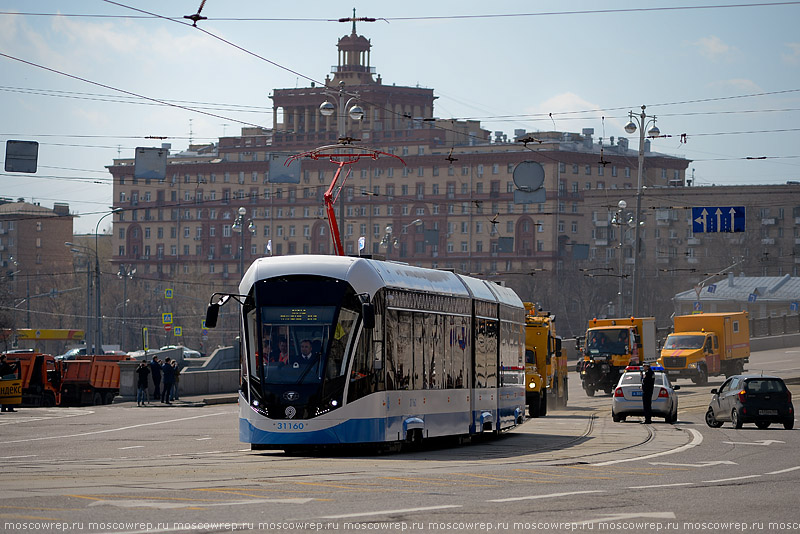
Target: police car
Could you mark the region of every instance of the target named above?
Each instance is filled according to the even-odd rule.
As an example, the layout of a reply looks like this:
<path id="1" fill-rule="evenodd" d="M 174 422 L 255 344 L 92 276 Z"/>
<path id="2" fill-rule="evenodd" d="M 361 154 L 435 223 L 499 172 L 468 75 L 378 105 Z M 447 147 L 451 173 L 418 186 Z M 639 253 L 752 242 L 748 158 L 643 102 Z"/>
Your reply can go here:
<path id="1" fill-rule="evenodd" d="M 642 387 L 642 377 L 644 373 L 644 368 L 639 366 L 627 366 L 613 392 L 612 413 L 613 422 L 624 422 L 628 416 L 643 416 Z M 671 424 L 677 422 L 678 406 L 678 400 L 676 392 L 681 386 L 672 386 L 663 367 L 659 366 L 651 366 L 651 370 L 654 371 L 655 381 L 652 398 L 652 417 L 664 417 L 666 422 Z"/>

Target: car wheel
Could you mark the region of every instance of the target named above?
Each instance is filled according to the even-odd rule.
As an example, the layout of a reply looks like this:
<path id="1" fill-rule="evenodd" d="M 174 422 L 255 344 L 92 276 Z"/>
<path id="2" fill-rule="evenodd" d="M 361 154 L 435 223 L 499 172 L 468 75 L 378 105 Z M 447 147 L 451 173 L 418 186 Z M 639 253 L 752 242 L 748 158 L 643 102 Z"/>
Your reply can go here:
<path id="1" fill-rule="evenodd" d="M 768 421 L 758 421 L 755 423 L 757 427 L 758 428 L 763 430 L 769 428 L 770 424 L 770 422 Z"/>
<path id="2" fill-rule="evenodd" d="M 722 426 L 722 422 L 718 421 L 714 415 L 713 410 L 710 406 L 706 412 L 705 419 L 707 425 L 712 428 L 718 428 Z"/>
<path id="3" fill-rule="evenodd" d="M 794 425 L 794 419 L 791 419 L 784 422 L 783 425 L 786 430 L 789 430 L 793 429 Z"/>
<path id="4" fill-rule="evenodd" d="M 621 421 L 621 417 L 612 411 L 612 418 L 613 422 L 619 422 Z"/>
<path id="5" fill-rule="evenodd" d="M 743 422 L 736 409 L 733 409 L 731 413 L 731 422 L 736 429 L 741 429 L 743 425 Z"/>

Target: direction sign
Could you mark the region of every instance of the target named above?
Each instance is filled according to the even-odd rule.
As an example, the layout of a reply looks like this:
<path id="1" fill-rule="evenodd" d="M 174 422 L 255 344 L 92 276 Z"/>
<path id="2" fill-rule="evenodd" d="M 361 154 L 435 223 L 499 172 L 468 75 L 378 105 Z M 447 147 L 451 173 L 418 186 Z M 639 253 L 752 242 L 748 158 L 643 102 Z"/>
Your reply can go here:
<path id="1" fill-rule="evenodd" d="M 723 207 L 692 207 L 692 223 L 693 233 L 745 232 L 745 207 L 741 206 L 735 207 Z"/>

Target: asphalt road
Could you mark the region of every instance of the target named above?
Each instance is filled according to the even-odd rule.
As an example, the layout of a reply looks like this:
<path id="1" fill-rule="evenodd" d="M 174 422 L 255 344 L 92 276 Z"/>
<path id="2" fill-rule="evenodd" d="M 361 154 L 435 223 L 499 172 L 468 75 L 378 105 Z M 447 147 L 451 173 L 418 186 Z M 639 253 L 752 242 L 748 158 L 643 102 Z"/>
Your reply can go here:
<path id="1" fill-rule="evenodd" d="M 238 440 L 236 405 L 138 407 L 133 403 L 82 408 L 26 409 L 0 417 L 0 532 L 265 532 L 493 532 L 571 532 L 577 530 L 716 532 L 792 532 L 800 530 L 800 511 L 797 506 L 800 475 L 800 433 L 774 425 L 766 431 L 749 424 L 737 431 L 728 424 L 713 430 L 702 422 L 712 388 L 722 383 L 722 377 L 713 377 L 707 387 L 680 380 L 678 424 L 640 425 L 635 417 L 622 424 L 611 422 L 609 396 L 586 397 L 574 372 L 570 377 L 570 408 L 528 422 L 500 438 L 462 445 L 436 443 L 414 452 L 382 455 L 356 453 L 293 457 L 276 451 L 252 451 Z M 800 349 L 782 349 L 754 354 L 748 370 L 800 378 Z M 799 386 L 792 386 L 796 406 Z"/>

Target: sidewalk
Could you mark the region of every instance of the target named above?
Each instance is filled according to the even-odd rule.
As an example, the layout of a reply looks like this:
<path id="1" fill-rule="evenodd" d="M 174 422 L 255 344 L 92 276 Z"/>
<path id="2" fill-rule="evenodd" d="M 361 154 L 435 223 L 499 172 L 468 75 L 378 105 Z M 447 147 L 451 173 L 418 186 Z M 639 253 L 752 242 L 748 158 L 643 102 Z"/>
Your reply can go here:
<path id="1" fill-rule="evenodd" d="M 219 393 L 217 394 L 211 394 L 188 396 L 182 396 L 179 400 L 171 401 L 171 404 L 162 403 L 158 400 L 154 400 L 147 403 L 145 407 L 159 407 L 163 408 L 184 407 L 200 407 L 208 405 L 227 404 L 234 404 L 238 402 L 238 393 Z M 114 404 L 132 404 L 136 402 L 136 397 L 125 397 L 117 396 L 114 400 Z"/>

